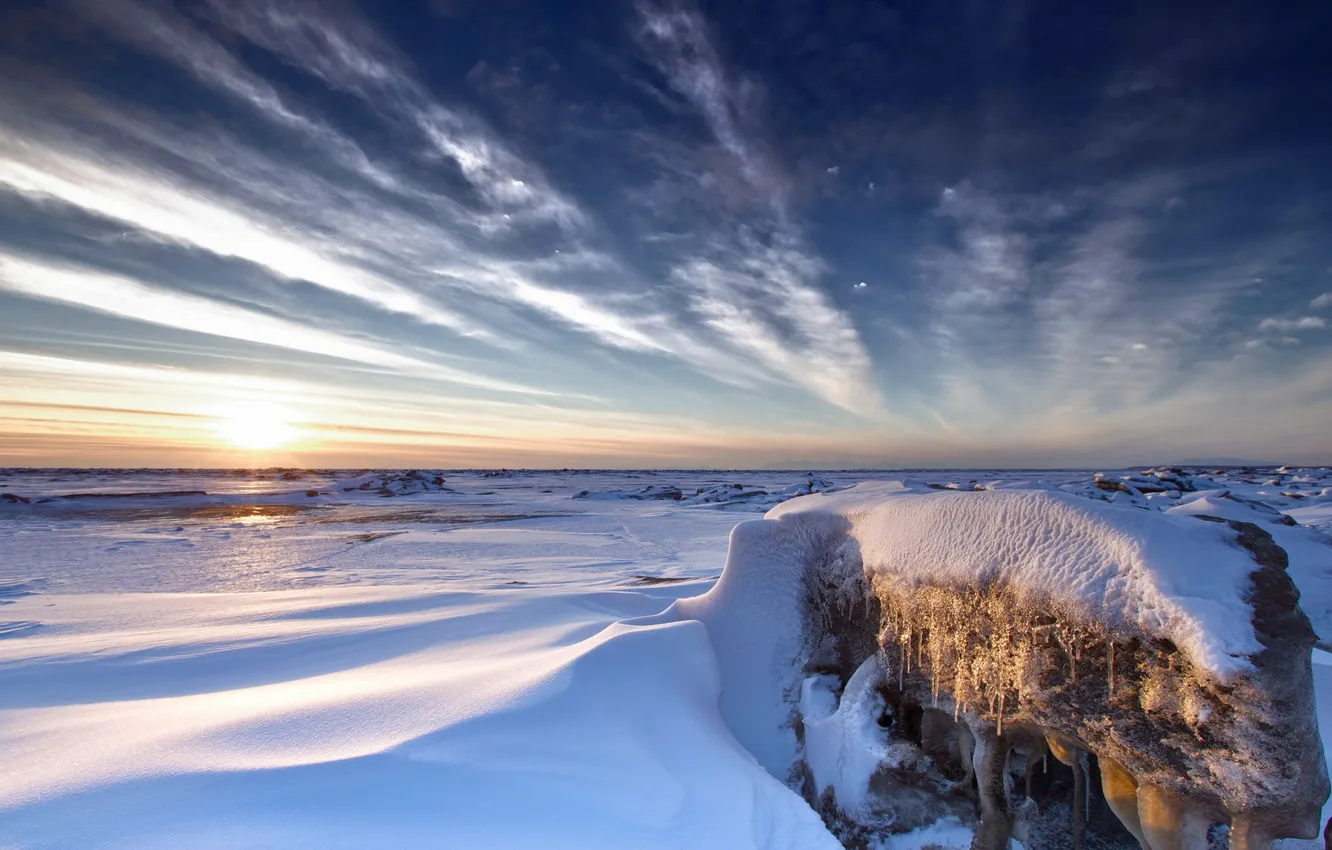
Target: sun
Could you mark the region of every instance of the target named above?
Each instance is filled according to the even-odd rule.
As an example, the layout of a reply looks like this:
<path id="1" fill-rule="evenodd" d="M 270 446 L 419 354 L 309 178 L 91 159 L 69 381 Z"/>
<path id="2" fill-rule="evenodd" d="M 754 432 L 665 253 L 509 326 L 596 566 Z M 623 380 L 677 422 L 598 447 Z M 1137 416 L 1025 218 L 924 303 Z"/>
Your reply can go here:
<path id="1" fill-rule="evenodd" d="M 238 449 L 261 450 L 278 448 L 290 442 L 296 435 L 296 431 L 290 424 L 291 412 L 272 404 L 248 402 L 238 402 L 227 406 L 216 427 L 217 435 Z"/>

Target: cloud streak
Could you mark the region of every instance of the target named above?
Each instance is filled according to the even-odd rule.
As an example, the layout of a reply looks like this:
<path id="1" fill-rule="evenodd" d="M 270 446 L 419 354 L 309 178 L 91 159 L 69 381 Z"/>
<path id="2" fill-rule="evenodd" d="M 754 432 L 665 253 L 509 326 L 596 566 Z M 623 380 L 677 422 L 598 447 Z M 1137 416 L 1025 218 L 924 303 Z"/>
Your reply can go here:
<path id="1" fill-rule="evenodd" d="M 548 391 L 499 381 L 406 356 L 398 352 L 310 327 L 301 323 L 191 295 L 154 289 L 124 277 L 30 262 L 20 258 L 0 254 L 0 290 L 40 299 L 64 302 L 100 312 L 187 331 L 230 338 L 370 365 L 467 386 L 535 395 L 550 395 Z"/>
<path id="2" fill-rule="evenodd" d="M 304 113 L 275 87 L 251 71 L 212 35 L 164 7 L 120 0 L 109 6 L 80 6 L 128 42 L 176 63 L 198 80 L 254 109 L 264 119 L 313 141 L 333 160 L 402 199 L 395 202 L 273 162 L 235 140 L 194 138 L 175 127 L 149 124 L 106 109 L 97 118 L 150 152 L 163 151 L 212 183 L 138 159 L 96 137 L 40 123 L 0 147 L 0 184 L 29 197 L 50 198 L 126 224 L 157 238 L 256 263 L 282 279 L 306 281 L 473 339 L 506 345 L 504 312 L 463 307 L 489 304 L 534 312 L 614 348 L 673 358 L 724 382 L 748 386 L 773 382 L 800 386 L 843 408 L 863 410 L 877 406 L 877 390 L 870 385 L 868 357 L 847 318 L 813 285 L 822 268 L 796 229 L 782 222 L 753 236 L 748 225 L 699 256 L 684 257 L 668 274 L 689 291 L 683 310 L 614 254 L 595 246 L 598 228 L 577 202 L 553 187 L 539 167 L 515 153 L 478 119 L 439 103 L 414 77 L 406 61 L 356 14 L 329 17 L 322 8 L 252 3 L 210 5 L 211 21 L 336 89 L 351 94 L 458 171 L 471 191 L 460 198 L 412 188 L 330 125 Z M 775 173 L 717 102 L 706 100 L 705 79 L 691 90 L 713 127 L 778 207 Z M 522 244 L 549 242 L 545 227 L 555 227 L 561 253 L 515 259 Z M 706 65 L 675 64 L 678 73 L 714 74 L 728 97 L 714 53 Z M 582 271 L 598 284 L 571 288 L 554 281 Z"/>
<path id="3" fill-rule="evenodd" d="M 434 152 L 452 161 L 492 214 L 490 228 L 504 227 L 495 218 L 536 222 L 550 221 L 568 229 L 584 224 L 584 216 L 576 204 L 551 187 L 542 171 L 507 148 L 478 121 L 437 101 L 420 85 L 391 46 L 384 42 L 364 20 L 349 15 L 335 21 L 318 5 L 306 3 L 211 2 L 211 13 L 235 32 L 338 89 L 349 92 L 389 118 L 412 127 Z"/>
<path id="4" fill-rule="evenodd" d="M 872 378 L 870 358 L 852 321 L 817 284 L 825 266 L 786 211 L 786 180 L 744 128 L 751 123 L 746 95 L 731 80 L 709 36 L 706 23 L 695 11 L 639 4 L 645 52 L 671 88 L 700 116 L 715 140 L 767 209 L 737 222 L 711 222 L 712 235 L 697 242 L 695 254 L 677 262 L 670 273 L 687 294 L 689 306 L 704 325 L 718 333 L 723 345 L 742 352 L 771 374 L 804 387 L 837 407 L 871 416 L 882 411 L 882 397 Z"/>
<path id="5" fill-rule="evenodd" d="M 413 290 L 336 259 L 333 247 L 293 237 L 281 221 L 267 220 L 199 187 L 179 181 L 159 170 L 147 171 L 135 163 L 91 146 L 64 146 L 55 131 L 43 137 L 24 137 L 15 133 L 0 141 L 0 184 L 30 198 L 50 198 L 129 225 L 151 236 L 208 251 L 221 257 L 235 257 L 257 263 L 285 280 L 304 280 L 360 299 L 388 311 L 403 314 L 463 333 L 474 331 L 469 323 Z"/>
<path id="6" fill-rule="evenodd" d="M 1294 331 L 1319 330 L 1326 328 L 1326 320 L 1317 316 L 1306 316 L 1292 319 L 1272 317 L 1261 320 L 1258 325 L 1259 330 L 1286 333 Z"/>
<path id="7" fill-rule="evenodd" d="M 996 435 L 1054 423 L 1072 429 L 1122 410 L 1147 408 L 1190 386 L 1203 365 L 1228 362 L 1263 343 L 1246 342 L 1241 329 L 1227 330 L 1235 304 L 1250 294 L 1252 271 L 1232 271 L 1225 256 L 1192 267 L 1161 259 L 1154 242 L 1157 217 L 1178 188 L 1173 180 L 1147 180 L 1076 187 L 1060 193 L 1001 193 L 968 183 L 943 190 L 935 215 L 946 226 L 921 252 L 917 262 L 930 334 L 919 340 L 938 359 L 941 390 L 930 405 L 945 427 L 964 429 L 984 422 Z M 1315 326 L 1302 320 L 1270 319 L 1260 324 L 1260 330 L 1286 332 Z"/>
<path id="8" fill-rule="evenodd" d="M 403 191 L 398 179 L 371 161 L 358 144 L 326 123 L 300 112 L 271 84 L 245 67 L 234 54 L 168 6 L 120 0 L 69 0 L 68 5 L 77 12 L 95 20 L 129 42 L 178 64 L 201 82 L 238 99 L 274 123 L 304 135 L 336 161 L 381 187 Z"/>

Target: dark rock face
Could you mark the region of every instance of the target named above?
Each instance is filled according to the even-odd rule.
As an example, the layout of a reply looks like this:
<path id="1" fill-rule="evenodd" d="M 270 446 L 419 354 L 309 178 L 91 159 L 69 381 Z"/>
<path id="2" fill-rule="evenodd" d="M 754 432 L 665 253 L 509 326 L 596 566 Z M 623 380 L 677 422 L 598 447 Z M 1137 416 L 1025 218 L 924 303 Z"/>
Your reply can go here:
<path id="1" fill-rule="evenodd" d="M 1260 568 L 1252 574 L 1253 585 L 1248 599 L 1254 610 L 1253 628 L 1265 649 L 1251 658 L 1258 672 L 1241 686 L 1252 688 L 1257 705 L 1265 709 L 1262 717 L 1256 718 L 1247 742 L 1254 757 L 1263 756 L 1284 766 L 1280 782 L 1271 782 L 1256 795 L 1251 808 L 1241 813 L 1262 841 L 1280 837 L 1317 838 L 1321 805 L 1329 796 L 1329 783 L 1316 722 L 1310 650 L 1318 638 L 1298 605 L 1300 593 L 1286 572 L 1288 557 L 1265 530 L 1251 523 L 1230 521 L 1227 525 L 1237 533 L 1237 544 L 1252 553 Z"/>
<path id="2" fill-rule="evenodd" d="M 865 843 L 877 832 L 899 832 L 911 826 L 894 813 L 908 786 L 932 798 L 939 812 L 956 811 L 958 798 L 968 802 L 962 819 L 975 825 L 975 848 L 1004 848 L 1012 836 L 1028 842 L 1054 833 L 1052 807 L 1033 798 L 1033 765 L 1053 755 L 1072 776 L 1072 844 L 1081 845 L 1086 832 L 1088 798 L 1113 814 L 1124 828 L 1095 844 L 1156 849 L 1204 846 L 1217 824 L 1228 824 L 1231 847 L 1263 847 L 1280 837 L 1316 838 L 1329 789 L 1315 717 L 1310 652 L 1316 638 L 1286 570 L 1287 556 L 1266 531 L 1251 523 L 1200 518 L 1225 524 L 1256 564 L 1248 597 L 1261 650 L 1250 657 L 1254 671 L 1224 684 L 1196 667 L 1169 641 L 1059 615 L 1053 602 L 1021 598 L 1006 587 L 897 587 L 891 578 L 867 579 L 855 548 L 811 566 L 804 579 L 810 652 L 805 673 L 841 682 L 841 710 L 882 712 L 897 756 L 874 775 L 867 803 L 847 808 L 804 775 L 805 795 L 849 846 Z M 1025 795 L 1009 789 L 1015 764 L 1025 764 Z M 804 718 L 796 717 L 797 734 L 806 736 Z"/>

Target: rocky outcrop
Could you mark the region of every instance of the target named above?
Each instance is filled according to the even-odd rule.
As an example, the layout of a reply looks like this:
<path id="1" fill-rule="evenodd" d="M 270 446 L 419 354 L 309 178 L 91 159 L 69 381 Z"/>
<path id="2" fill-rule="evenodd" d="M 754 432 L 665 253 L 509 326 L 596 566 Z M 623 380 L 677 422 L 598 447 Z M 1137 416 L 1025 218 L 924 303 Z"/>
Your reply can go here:
<path id="1" fill-rule="evenodd" d="M 338 492 L 352 493 L 358 491 L 368 491 L 383 497 L 409 496 L 430 492 L 454 492 L 451 488 L 447 487 L 443 475 L 434 470 L 405 470 L 377 472 L 340 482 L 333 489 Z"/>
<path id="2" fill-rule="evenodd" d="M 671 486 L 647 486 L 637 490 L 615 490 L 596 492 L 585 490 L 580 491 L 571 498 L 578 499 L 614 499 L 637 500 L 664 500 L 679 501 L 684 498 L 684 494 L 679 488 Z"/>
<path id="3" fill-rule="evenodd" d="M 724 483 L 696 488 L 692 494 L 672 485 L 651 485 L 632 490 L 618 489 L 602 491 L 582 490 L 573 495 L 573 499 L 672 500 L 683 504 L 721 508 L 733 508 L 765 510 L 774 505 L 802 496 L 835 490 L 834 485 L 824 478 L 808 473 L 804 478 L 795 484 L 773 491 L 750 487 L 740 483 Z"/>

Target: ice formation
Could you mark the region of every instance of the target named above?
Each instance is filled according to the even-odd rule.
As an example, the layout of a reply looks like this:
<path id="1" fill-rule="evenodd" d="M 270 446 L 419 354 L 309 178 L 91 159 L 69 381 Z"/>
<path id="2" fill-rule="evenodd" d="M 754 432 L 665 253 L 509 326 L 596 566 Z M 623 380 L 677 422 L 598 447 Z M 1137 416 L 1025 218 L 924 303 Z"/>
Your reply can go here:
<path id="1" fill-rule="evenodd" d="M 1161 850 L 1207 846 L 1209 835 L 1228 834 L 1231 848 L 1266 847 L 1274 838 L 1316 838 L 1329 785 L 1314 714 L 1310 650 L 1316 640 L 1286 569 L 1287 555 L 1259 524 L 1196 512 L 1161 512 L 1045 489 L 955 490 L 892 482 L 788 502 L 733 530 L 725 572 L 711 593 L 675 603 L 675 614 L 706 623 L 725 681 L 720 705 L 736 735 L 767 769 L 798 787 L 847 846 L 866 846 L 942 822 L 970 825 L 975 848 L 999 848 L 1015 838 L 1032 847 L 1079 845 L 1092 795 L 1122 822 L 1121 845 Z M 1051 763 L 1063 764 L 1067 805 L 1049 806 L 1032 798 L 1049 797 Z M 1188 492 L 1189 482 L 1158 477 L 1176 493 Z M 1097 479 L 1096 492 L 1126 493 Z"/>
<path id="2" fill-rule="evenodd" d="M 835 486 L 825 478 L 809 473 L 795 484 L 770 490 L 734 482 L 728 482 L 696 487 L 693 491 L 671 485 L 651 485 L 630 490 L 618 489 L 601 491 L 581 490 L 572 498 L 583 499 L 671 500 L 685 505 L 721 508 L 739 508 L 745 510 L 763 510 L 791 499 L 815 493 L 835 491 Z"/>
<path id="3" fill-rule="evenodd" d="M 358 491 L 371 491 L 383 497 L 413 495 L 429 492 L 454 492 L 445 485 L 445 479 L 440 470 L 415 470 L 387 471 L 381 470 L 354 478 L 336 482 L 330 490 L 335 493 Z"/>

